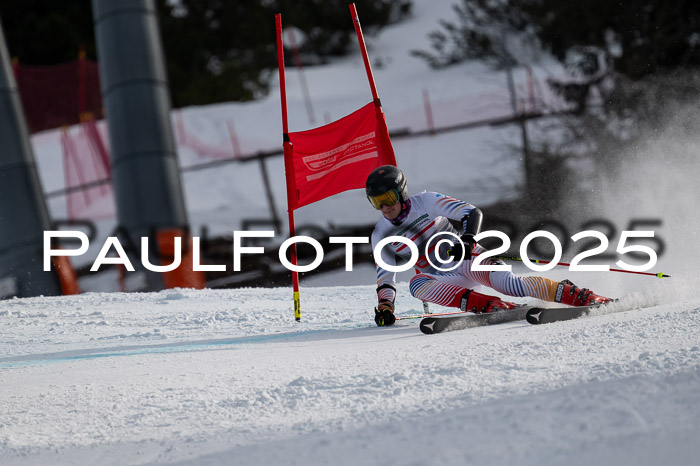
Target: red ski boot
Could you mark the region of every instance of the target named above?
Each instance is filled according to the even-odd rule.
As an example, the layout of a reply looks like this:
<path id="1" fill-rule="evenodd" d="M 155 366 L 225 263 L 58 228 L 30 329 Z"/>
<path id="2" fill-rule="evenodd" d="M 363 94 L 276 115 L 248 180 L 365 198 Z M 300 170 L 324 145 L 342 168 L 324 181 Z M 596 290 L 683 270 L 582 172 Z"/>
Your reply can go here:
<path id="1" fill-rule="evenodd" d="M 603 304 L 611 301 L 611 299 L 595 294 L 591 290 L 584 288 L 580 288 L 575 285 L 569 280 L 563 280 L 558 285 L 555 297 L 555 302 L 559 302 L 563 304 L 574 306 L 586 306 L 598 304 Z"/>
<path id="2" fill-rule="evenodd" d="M 465 312 L 470 311 L 478 314 L 510 309 L 517 307 L 517 304 L 504 301 L 497 297 L 481 294 L 471 290 L 467 290 L 463 295 L 461 299 L 460 309 Z"/>

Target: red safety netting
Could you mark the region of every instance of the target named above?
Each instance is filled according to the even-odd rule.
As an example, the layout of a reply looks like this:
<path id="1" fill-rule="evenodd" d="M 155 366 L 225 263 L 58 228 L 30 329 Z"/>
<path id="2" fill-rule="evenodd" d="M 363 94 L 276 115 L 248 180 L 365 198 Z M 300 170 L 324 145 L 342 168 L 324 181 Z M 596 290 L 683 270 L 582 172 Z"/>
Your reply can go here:
<path id="1" fill-rule="evenodd" d="M 62 132 L 61 140 L 63 152 L 64 174 L 66 188 L 83 187 L 79 190 L 69 192 L 66 197 L 68 218 L 72 220 L 79 219 L 97 219 L 114 218 L 116 213 L 114 196 L 111 182 L 102 182 L 109 179 L 111 175 L 108 150 L 106 143 L 106 129 L 102 123 L 99 128 L 94 120 L 87 120 L 79 126 L 72 129 L 65 127 Z"/>
<path id="2" fill-rule="evenodd" d="M 229 120 L 226 121 L 228 131 L 230 138 L 230 147 L 226 146 L 223 147 L 206 143 L 199 138 L 195 132 L 187 131 L 183 118 L 182 113 L 179 109 L 175 114 L 175 128 L 178 147 L 187 148 L 194 152 L 198 157 L 206 159 L 218 160 L 241 159 L 241 153 L 240 144 L 234 126 L 233 121 Z"/>
<path id="3" fill-rule="evenodd" d="M 83 58 L 55 66 L 31 66 L 14 63 L 13 68 L 29 130 L 33 133 L 66 125 L 73 125 L 90 116 L 101 119 L 103 113 L 98 68 L 97 63 Z"/>

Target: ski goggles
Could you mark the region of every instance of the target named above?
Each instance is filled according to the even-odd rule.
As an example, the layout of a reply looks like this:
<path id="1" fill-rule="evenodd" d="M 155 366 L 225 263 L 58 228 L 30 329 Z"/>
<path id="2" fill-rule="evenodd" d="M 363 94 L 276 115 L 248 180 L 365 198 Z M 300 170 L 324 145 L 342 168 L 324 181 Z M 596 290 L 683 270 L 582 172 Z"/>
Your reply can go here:
<path id="1" fill-rule="evenodd" d="M 392 189 L 384 193 L 374 196 L 368 196 L 369 201 L 375 209 L 380 210 L 383 205 L 389 207 L 390 207 L 397 203 L 399 199 L 398 193 L 393 189 Z"/>

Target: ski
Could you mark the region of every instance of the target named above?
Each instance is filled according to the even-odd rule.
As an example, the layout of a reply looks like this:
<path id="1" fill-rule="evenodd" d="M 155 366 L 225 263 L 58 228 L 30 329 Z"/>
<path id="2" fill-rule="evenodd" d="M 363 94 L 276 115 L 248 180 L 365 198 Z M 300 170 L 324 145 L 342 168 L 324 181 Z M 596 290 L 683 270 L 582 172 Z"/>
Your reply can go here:
<path id="1" fill-rule="evenodd" d="M 588 306 L 572 307 L 568 306 L 564 307 L 548 308 L 534 307 L 528 310 L 526 314 L 526 320 L 531 324 L 536 325 L 561 321 L 572 320 L 589 314 L 591 310 L 600 307 L 601 304 Z"/>
<path id="2" fill-rule="evenodd" d="M 427 334 L 432 334 L 477 327 L 481 326 L 497 324 L 525 319 L 527 311 L 534 307 L 524 305 L 513 309 L 496 311 L 491 313 L 462 315 L 446 317 L 427 317 L 422 320 L 419 327 L 422 333 Z"/>

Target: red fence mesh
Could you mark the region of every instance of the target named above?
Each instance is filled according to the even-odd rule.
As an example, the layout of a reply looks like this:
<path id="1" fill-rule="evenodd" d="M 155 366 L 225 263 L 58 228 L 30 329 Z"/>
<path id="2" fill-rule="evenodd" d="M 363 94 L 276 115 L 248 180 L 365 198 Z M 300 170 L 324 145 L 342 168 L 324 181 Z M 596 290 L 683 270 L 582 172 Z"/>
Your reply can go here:
<path id="1" fill-rule="evenodd" d="M 80 122 L 88 114 L 98 119 L 103 116 L 98 67 L 97 63 L 83 58 L 79 58 L 74 61 L 54 66 L 31 66 L 14 63 L 14 71 L 29 130 L 33 133 L 66 125 L 73 125 Z"/>
<path id="2" fill-rule="evenodd" d="M 88 119 L 80 125 L 71 129 L 65 127 L 62 131 L 61 140 L 63 152 L 64 176 L 66 188 L 88 185 L 110 178 L 111 172 L 109 160 L 109 149 L 105 142 L 107 138 L 105 124 L 98 125 L 94 120 Z M 95 219 L 114 218 L 116 214 L 112 182 L 87 187 L 67 194 L 67 214 L 69 219 Z"/>

